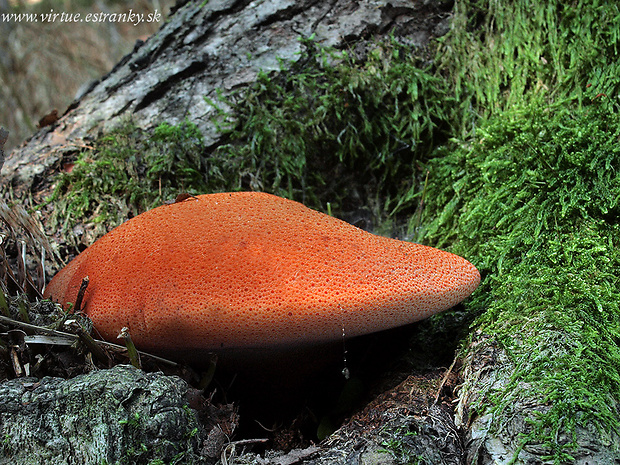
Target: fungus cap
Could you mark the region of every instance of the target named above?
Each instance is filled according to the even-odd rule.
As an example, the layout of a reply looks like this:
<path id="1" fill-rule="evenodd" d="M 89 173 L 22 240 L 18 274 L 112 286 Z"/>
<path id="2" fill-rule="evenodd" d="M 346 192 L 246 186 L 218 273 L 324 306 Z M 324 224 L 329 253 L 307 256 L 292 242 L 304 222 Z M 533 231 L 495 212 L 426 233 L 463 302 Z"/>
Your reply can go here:
<path id="1" fill-rule="evenodd" d="M 88 275 L 89 284 L 83 299 L 83 307 L 104 339 L 115 340 L 122 327 L 128 327 L 137 347 L 160 352 L 201 349 L 209 350 L 310 345 L 379 331 L 411 323 L 452 307 L 468 296 L 479 285 L 480 275 L 473 265 L 459 256 L 426 246 L 373 235 L 337 219 L 310 209 L 299 203 L 264 193 L 240 192 L 196 196 L 175 204 L 161 206 L 131 219 L 102 237 L 72 261 L 53 278 L 44 295 L 62 303 L 75 302 L 82 279 Z"/>

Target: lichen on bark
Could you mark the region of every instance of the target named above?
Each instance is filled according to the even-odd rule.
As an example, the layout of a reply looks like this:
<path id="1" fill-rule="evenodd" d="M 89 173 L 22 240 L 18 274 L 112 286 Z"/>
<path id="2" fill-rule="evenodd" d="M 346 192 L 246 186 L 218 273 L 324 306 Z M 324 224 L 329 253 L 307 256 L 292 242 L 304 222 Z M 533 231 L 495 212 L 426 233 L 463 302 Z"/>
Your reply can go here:
<path id="1" fill-rule="evenodd" d="M 196 413 L 187 406 L 187 384 L 179 378 L 156 373 L 145 373 L 132 367 L 119 365 L 111 369 L 96 371 L 70 379 L 45 377 L 41 379 L 23 378 L 6 381 L 0 385 L 0 435 L 3 439 L 2 456 L 12 463 L 26 464 L 113 463 L 147 463 L 155 459 L 170 461 L 183 457 L 184 464 L 200 458 L 196 452 L 204 431 L 197 419 Z"/>

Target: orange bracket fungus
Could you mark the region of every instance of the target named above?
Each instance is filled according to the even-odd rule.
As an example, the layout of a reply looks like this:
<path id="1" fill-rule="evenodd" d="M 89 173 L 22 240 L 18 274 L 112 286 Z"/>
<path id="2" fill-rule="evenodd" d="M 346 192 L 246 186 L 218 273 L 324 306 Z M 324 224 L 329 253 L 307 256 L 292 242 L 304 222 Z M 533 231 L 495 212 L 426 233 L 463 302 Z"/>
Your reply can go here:
<path id="1" fill-rule="evenodd" d="M 283 348 L 318 344 L 378 331 L 412 323 L 452 307 L 468 296 L 479 285 L 480 275 L 473 265 L 459 256 L 426 246 L 373 235 L 340 220 L 307 208 L 299 203 L 264 193 L 240 192 L 202 195 L 153 209 L 129 220 L 100 239 L 72 261 L 53 278 L 44 295 L 62 303 L 75 302 L 83 278 L 88 276 L 89 282 L 81 305 L 105 340 L 114 341 L 124 326 L 128 328 L 137 348 L 163 353 L 255 348 Z"/>

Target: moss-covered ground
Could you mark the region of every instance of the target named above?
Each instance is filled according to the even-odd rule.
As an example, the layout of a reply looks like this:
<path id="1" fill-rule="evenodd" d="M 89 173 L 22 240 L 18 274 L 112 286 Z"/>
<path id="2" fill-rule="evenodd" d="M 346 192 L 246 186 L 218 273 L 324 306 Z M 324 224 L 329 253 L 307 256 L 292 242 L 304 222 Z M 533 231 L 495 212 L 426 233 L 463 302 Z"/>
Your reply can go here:
<path id="1" fill-rule="evenodd" d="M 191 122 L 176 126 L 163 123 L 151 132 L 144 132 L 128 121 L 125 125 L 95 141 L 91 148 L 80 153 L 70 170 L 60 173 L 56 179 L 53 193 L 47 201 L 55 206 L 47 225 L 53 230 L 60 229 L 65 230 L 79 222 L 92 222 L 95 226 L 95 236 L 100 236 L 130 217 L 162 204 L 164 200 L 173 198 L 180 192 L 194 193 L 207 191 L 210 187 L 208 183 L 211 175 L 207 161 L 202 154 L 202 135 Z"/>
<path id="2" fill-rule="evenodd" d="M 106 146 L 132 137 L 132 130 L 116 133 L 99 142 L 100 151 L 84 153 L 73 172 L 62 176 L 54 201 L 67 203 L 69 215 L 61 221 L 71 224 L 73 215 L 91 214 L 106 222 L 108 212 L 96 210 L 106 195 L 122 198 L 125 211 L 138 212 L 183 190 L 191 193 L 246 189 L 264 190 L 298 200 L 335 214 L 364 210 L 375 230 L 388 231 L 451 250 L 471 260 L 482 271 L 483 283 L 466 304 L 468 313 L 478 318 L 471 324 L 498 343 L 508 353 L 517 368 L 513 380 L 500 392 L 488 392 L 478 410 L 505 411 L 516 396 L 533 396 L 551 408 L 531 418 L 532 429 L 521 441 L 546 445 L 553 463 L 569 462 L 574 442 L 558 443 L 560 432 L 571 436 L 576 425 L 595 424 L 603 431 L 620 431 L 620 419 L 613 406 L 620 400 L 620 232 L 617 219 L 620 213 L 620 59 L 620 7 L 614 2 L 581 1 L 561 2 L 466 0 L 456 3 L 452 31 L 436 42 L 436 59 L 427 62 L 395 40 L 373 46 L 366 54 L 322 50 L 309 39 L 297 64 L 282 63 L 286 72 L 261 76 L 255 85 L 217 104 L 230 109 L 213 122 L 221 127 L 224 143 L 206 150 L 191 125 L 159 128 L 163 138 L 138 159 L 135 143 L 143 145 L 140 135 L 116 162 L 117 147 L 106 153 Z M 100 180 L 132 157 L 135 162 L 107 185 Z M 133 185 L 127 170 L 149 183 Z M 500 414 L 492 427 L 501 428 Z"/>

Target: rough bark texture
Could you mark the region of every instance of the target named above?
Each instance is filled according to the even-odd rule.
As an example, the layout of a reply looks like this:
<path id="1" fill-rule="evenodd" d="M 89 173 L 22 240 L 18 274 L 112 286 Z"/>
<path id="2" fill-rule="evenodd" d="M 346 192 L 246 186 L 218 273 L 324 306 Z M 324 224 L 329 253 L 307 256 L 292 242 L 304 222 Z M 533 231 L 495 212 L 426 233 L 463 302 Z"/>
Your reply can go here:
<path id="1" fill-rule="evenodd" d="M 80 99 L 72 103 L 63 116 L 56 124 L 42 129 L 22 147 L 13 151 L 6 161 L 2 174 L 18 193 L 32 187 L 64 154 L 74 152 L 87 144 L 89 138 L 117 126 L 130 117 L 142 128 L 153 127 L 164 121 L 174 125 L 187 119 L 196 124 L 204 135 L 206 145 L 216 144 L 219 136 L 211 120 L 216 110 L 204 97 L 217 101 L 219 92 L 226 95 L 239 86 L 253 82 L 260 71 L 280 70 L 279 60 L 295 61 L 302 46 L 298 39 L 313 36 L 320 44 L 341 48 L 358 41 L 371 41 L 393 32 L 403 42 L 424 46 L 432 36 L 447 32 L 452 2 L 440 1 L 332 0 L 328 1 L 310 0 L 211 0 L 207 2 L 195 1 L 177 4 L 177 9 L 160 31 L 145 42 L 138 42 L 132 53 L 128 55 L 107 75 L 92 85 Z"/>
<path id="2" fill-rule="evenodd" d="M 109 370 L 96 371 L 67 380 L 47 377 L 40 380 L 29 378 L 14 379 L 0 384 L 0 434 L 3 439 L 0 463 L 15 464 L 60 464 L 147 463 L 157 457 L 167 462 L 182 456 L 187 464 L 198 458 L 196 453 L 204 432 L 195 412 L 188 407 L 186 383 L 179 378 L 156 373 L 145 373 L 132 367 L 119 365 Z"/>
<path id="3" fill-rule="evenodd" d="M 507 354 L 482 335 L 477 336 L 464 363 L 463 378 L 455 420 L 457 426 L 466 432 L 466 464 L 486 465 L 514 463 L 532 464 L 553 463 L 543 458 L 550 455 L 552 451 L 543 444 L 529 444 L 522 448 L 520 443 L 523 436 L 533 431 L 528 418 L 535 417 L 536 412 L 545 412 L 550 408 L 541 401 L 537 401 L 528 386 L 522 383 L 523 396 L 514 399 L 510 407 L 499 413 L 486 410 L 479 414 L 471 409 L 477 405 L 489 405 L 483 399 L 494 391 L 501 392 L 502 388 L 510 383 L 517 368 L 510 360 Z M 620 437 L 615 431 L 600 431 L 593 425 L 589 428 L 575 427 L 575 439 L 578 447 L 570 451 L 574 459 L 571 463 L 580 465 L 599 464 L 613 464 L 619 461 L 617 452 L 620 448 Z M 510 419 L 499 431 L 492 426 L 497 423 L 496 414 Z M 557 440 L 561 444 L 568 444 L 574 439 L 564 434 Z"/>

